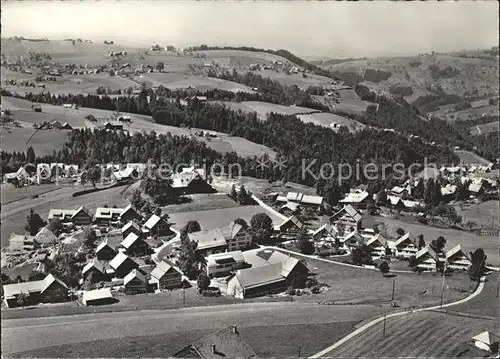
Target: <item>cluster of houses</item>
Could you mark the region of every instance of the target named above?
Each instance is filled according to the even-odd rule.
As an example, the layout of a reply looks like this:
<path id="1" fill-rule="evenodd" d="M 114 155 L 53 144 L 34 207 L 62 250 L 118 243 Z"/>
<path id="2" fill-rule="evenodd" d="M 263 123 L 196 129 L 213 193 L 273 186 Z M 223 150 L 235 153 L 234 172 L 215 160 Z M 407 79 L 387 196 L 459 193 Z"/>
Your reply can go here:
<path id="1" fill-rule="evenodd" d="M 36 165 L 30 165 L 22 166 L 15 172 L 3 174 L 3 183 L 10 183 L 16 186 L 31 185 L 35 185 L 50 182 L 51 176 L 56 174 L 60 177 L 64 177 L 68 178 L 76 176 L 79 172 L 79 166 L 74 164 L 52 163 L 39 163 Z"/>

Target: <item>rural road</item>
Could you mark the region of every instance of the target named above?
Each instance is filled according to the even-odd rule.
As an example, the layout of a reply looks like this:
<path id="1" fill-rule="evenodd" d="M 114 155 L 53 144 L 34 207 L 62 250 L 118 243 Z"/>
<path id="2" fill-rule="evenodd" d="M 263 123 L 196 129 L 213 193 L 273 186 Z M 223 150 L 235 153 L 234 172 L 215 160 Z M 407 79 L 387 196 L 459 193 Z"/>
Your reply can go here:
<path id="1" fill-rule="evenodd" d="M 378 323 L 382 322 L 384 320 L 384 316 L 375 319 L 365 324 L 353 332 L 349 334 L 332 345 L 331 346 L 312 356 L 309 358 L 315 358 L 328 357 L 330 353 L 334 350 L 359 334 Z M 480 283 L 478 287 L 474 293 L 467 297 L 452 303 L 445 304 L 441 306 L 436 306 L 425 308 L 418 309 L 411 311 L 406 311 L 394 313 L 387 315 L 386 318 L 390 318 L 402 316 L 412 313 L 428 311 L 458 305 L 467 302 L 471 300 L 480 294 L 484 288 L 485 278 L 486 277 L 482 277 Z"/>
<path id="2" fill-rule="evenodd" d="M 480 136 L 482 132 L 479 126 L 476 126 L 476 128 L 478 132 L 478 133 Z"/>
<path id="3" fill-rule="evenodd" d="M 155 310 L 91 314 L 37 318 L 2 320 L 2 355 L 55 345 L 76 343 L 80 342 L 134 336 L 152 335 L 173 332 L 179 332 L 197 329 L 218 329 L 227 325 L 237 325 L 242 327 L 308 324 L 355 321 L 359 321 L 381 312 L 380 308 L 375 314 L 372 306 L 335 306 L 319 305 L 314 303 L 284 302 L 275 303 L 254 303 L 178 309 L 174 310 Z"/>

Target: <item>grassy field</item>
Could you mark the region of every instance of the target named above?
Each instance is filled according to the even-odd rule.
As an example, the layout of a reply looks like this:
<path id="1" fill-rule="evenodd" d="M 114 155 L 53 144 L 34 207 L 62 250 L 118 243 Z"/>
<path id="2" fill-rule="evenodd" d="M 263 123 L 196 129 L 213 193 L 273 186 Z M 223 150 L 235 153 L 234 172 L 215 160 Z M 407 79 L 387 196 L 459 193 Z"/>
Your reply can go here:
<path id="1" fill-rule="evenodd" d="M 497 323 L 500 323 L 500 307 L 498 303 L 500 295 L 500 284 L 499 286 L 500 275 L 498 272 L 494 272 L 486 277 L 485 287 L 484 288 L 480 295 L 465 303 L 450 308 L 450 310 L 472 314 L 476 314 L 486 316 L 490 316 L 498 318 Z"/>
<path id="2" fill-rule="evenodd" d="M 62 185 L 66 185 L 65 183 L 59 184 L 51 183 L 37 186 L 33 186 L 20 188 L 15 187 L 10 184 L 0 184 L 1 194 L 1 203 L 2 205 L 28 198 L 32 196 L 39 195 L 46 195 L 51 192 L 60 189 Z"/>
<path id="3" fill-rule="evenodd" d="M 447 241 L 445 250 L 449 250 L 459 243 L 463 251 L 467 253 L 482 247 L 488 257 L 488 263 L 495 265 L 499 265 L 498 248 L 498 238 L 494 236 L 479 236 L 475 233 L 451 229 L 446 229 L 422 225 L 413 220 L 412 222 L 381 217 L 374 217 L 373 220 L 379 223 L 385 223 L 389 236 L 396 236 L 396 231 L 399 227 L 410 232 L 412 236 L 416 237 L 423 233 L 425 242 L 429 243 L 440 236 L 444 236 Z"/>
<path id="4" fill-rule="evenodd" d="M 212 182 L 212 186 L 221 192 L 230 193 L 233 184 L 238 188 L 243 184 L 245 186 L 246 190 L 254 194 L 258 197 L 271 192 L 281 192 L 285 193 L 290 191 L 299 192 L 311 195 L 316 195 L 316 189 L 314 188 L 299 184 L 289 182 L 285 183 L 278 181 L 271 183 L 267 180 L 263 179 L 259 179 L 243 176 L 237 179 L 232 179 L 224 177 L 214 177 L 214 181 Z"/>
<path id="5" fill-rule="evenodd" d="M 458 206 L 456 206 L 457 213 L 462 216 L 464 224 L 468 221 L 473 221 L 478 225 L 473 228 L 483 227 L 485 229 L 498 229 L 499 223 L 499 202 L 494 200 L 490 200 L 479 204 L 465 204 L 463 209 Z"/>
<path id="6" fill-rule="evenodd" d="M 454 316 L 437 313 L 426 312 L 428 313 L 416 313 L 405 316 L 387 319 L 385 338 L 383 332 L 383 322 L 375 325 L 326 355 L 330 357 L 445 357 L 460 357 L 463 350 L 462 344 L 469 342 L 473 336 L 487 329 L 495 331 L 495 322 Z"/>
<path id="7" fill-rule="evenodd" d="M 255 73 L 279 82 L 281 85 L 291 86 L 295 85 L 304 90 L 311 86 L 326 86 L 330 85 L 331 79 L 326 77 L 312 74 L 308 74 L 304 78 L 301 73 L 295 74 L 287 74 L 283 72 L 277 72 L 273 70 L 263 70 L 255 72 Z"/>
<path id="8" fill-rule="evenodd" d="M 7 245 L 11 233 L 21 234 L 25 232 L 26 217 L 29 213 L 30 208 L 34 208 L 37 213 L 43 218 L 46 219 L 51 208 L 57 208 L 76 209 L 81 206 L 84 206 L 92 212 L 99 206 L 109 205 L 124 206 L 129 204 L 126 198 L 126 193 L 121 193 L 127 188 L 123 187 L 117 187 L 77 197 L 71 197 L 71 194 L 78 190 L 83 190 L 79 187 L 68 187 L 62 189 L 56 194 L 52 193 L 50 197 L 37 199 L 37 201 L 28 199 L 22 200 L 16 203 L 16 209 L 12 210 L 12 214 L 8 216 L 2 217 L 1 235 L 2 237 L 2 247 Z"/>
<path id="9" fill-rule="evenodd" d="M 351 132 L 359 131 L 366 127 L 366 126 L 362 124 L 357 121 L 344 117 L 330 113 L 314 113 L 316 114 L 301 115 L 297 115 L 302 121 L 307 123 L 310 122 L 315 124 L 321 126 L 327 127 L 332 129 L 331 124 L 333 123 L 338 124 L 342 126 L 346 126 L 349 130 Z"/>
<path id="10" fill-rule="evenodd" d="M 94 341 L 68 345 L 60 345 L 14 354 L 9 357 L 23 357 L 86 357 L 90 358 L 105 357 L 166 357 L 174 354 L 186 346 L 214 332 L 215 330 L 204 329 L 178 332 L 158 335 L 129 337 L 115 339 Z M 250 326 L 238 327 L 239 333 L 248 343 L 259 357 L 292 357 L 300 355 L 305 356 L 314 354 L 319 349 L 342 337 L 352 330 L 354 322 L 336 322 L 323 324 L 288 325 L 262 326 Z"/>
<path id="11" fill-rule="evenodd" d="M 278 218 L 273 218 L 273 216 L 258 205 L 252 205 L 250 206 L 244 206 L 232 208 L 226 208 L 201 211 L 194 211 L 179 213 L 172 213 L 170 216 L 170 220 L 173 226 L 177 229 L 182 229 L 188 221 L 195 220 L 199 222 L 202 230 L 205 230 L 228 225 L 232 221 L 241 218 L 249 223 L 253 215 L 259 213 L 265 213 L 269 215 L 277 225 L 283 221 Z"/>
<path id="12" fill-rule="evenodd" d="M 216 193 L 214 194 L 197 194 L 186 196 L 192 199 L 192 201 L 188 203 L 181 204 L 175 205 L 170 205 L 163 207 L 164 211 L 169 214 L 176 213 L 199 211 L 204 211 L 209 210 L 231 208 L 242 207 L 239 203 L 235 202 L 224 193 Z"/>
<path id="13" fill-rule="evenodd" d="M 496 121 L 489 123 L 470 127 L 470 133 L 473 135 L 477 135 L 495 132 L 499 132 L 499 123 Z"/>
<path id="14" fill-rule="evenodd" d="M 247 86 L 237 83 L 225 80 L 209 77 L 198 76 L 178 73 L 149 73 L 133 78 L 139 83 L 143 81 L 153 86 L 157 86 L 161 85 L 170 89 L 183 89 L 190 87 L 202 92 L 215 89 L 219 89 L 228 91 L 254 93 L 252 89 Z"/>
<path id="15" fill-rule="evenodd" d="M 56 120 L 62 123 L 67 122 L 74 127 L 92 127 L 101 126 L 114 116 L 112 111 L 84 108 L 66 110 L 61 106 L 42 104 L 42 113 L 31 112 L 31 102 L 25 100 L 9 97 L 2 97 L 3 108 L 9 108 L 13 113 L 12 118 L 21 122 L 28 128 L 21 128 L 3 127 L 0 136 L 5 150 L 12 151 L 25 151 L 28 139 L 35 131 L 30 124 Z M 234 151 L 242 157 L 262 156 L 267 154 L 274 158 L 275 152 L 267 146 L 261 145 L 242 138 L 220 133 L 218 138 L 199 138 L 200 141 L 204 141 L 208 147 L 223 153 Z M 153 122 L 150 116 L 131 114 L 126 114 L 131 117 L 132 123 L 124 128 L 132 133 L 153 130 L 157 133 L 170 133 L 174 135 L 180 135 L 191 136 L 191 130 L 184 128 L 162 125 Z M 68 131 L 54 130 L 37 131 L 35 136 L 30 140 L 29 144 L 34 147 L 36 153 L 51 154 L 54 149 L 61 148 L 67 138 Z M 98 122 L 91 122 L 84 119 L 89 113 L 98 118 Z"/>
<path id="16" fill-rule="evenodd" d="M 315 274 L 318 281 L 329 285 L 330 289 L 314 296 L 297 297 L 297 301 L 335 301 L 335 304 L 359 304 L 388 305 L 392 298 L 392 286 L 395 279 L 395 299 L 402 308 L 417 306 L 421 307 L 440 303 L 442 283 L 442 277 L 434 273 L 417 274 L 413 273 L 398 273 L 393 277 L 383 277 L 379 271 L 352 267 L 321 261 L 316 259 L 306 258 L 309 269 Z M 469 278 L 463 273 L 458 272 L 446 278 L 446 284 L 444 292 L 444 302 L 450 302 L 467 296 L 472 288 Z"/>
<path id="17" fill-rule="evenodd" d="M 268 113 L 273 112 L 286 115 L 304 114 L 311 113 L 315 113 L 320 111 L 316 110 L 298 106 L 287 106 L 257 101 L 253 101 L 233 102 L 225 101 L 224 104 L 234 110 L 241 110 L 245 112 L 256 112 L 260 119 L 265 120 Z"/>
<path id="18" fill-rule="evenodd" d="M 463 150 L 457 150 L 459 151 L 455 151 L 455 152 L 458 156 L 460 160 L 461 164 L 470 165 L 489 165 L 490 161 L 472 152 Z"/>
<path id="19" fill-rule="evenodd" d="M 345 89 L 347 90 L 338 90 L 340 97 L 340 103 L 335 105 L 335 109 L 341 111 L 357 114 L 363 113 L 371 103 L 370 102 L 361 100 L 354 90 Z"/>

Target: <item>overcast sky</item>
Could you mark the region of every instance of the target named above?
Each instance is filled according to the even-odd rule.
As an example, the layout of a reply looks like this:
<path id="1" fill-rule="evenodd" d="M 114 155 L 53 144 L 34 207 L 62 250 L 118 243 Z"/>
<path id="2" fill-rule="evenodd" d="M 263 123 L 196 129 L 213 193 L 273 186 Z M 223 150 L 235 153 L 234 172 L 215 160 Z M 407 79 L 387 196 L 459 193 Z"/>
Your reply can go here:
<path id="1" fill-rule="evenodd" d="M 335 58 L 413 54 L 421 52 L 487 48 L 498 44 L 498 2 L 383 2 L 255 2 L 190 2 L 186 1 L 126 2 L 51 2 L 10 1 L 2 3 L 2 36 L 33 36 L 61 39 L 68 37 L 96 40 L 109 39 L 119 43 L 151 45 L 154 41 L 164 45 L 170 44 L 181 47 L 200 44 L 219 45 L 244 45 L 266 48 L 285 48 L 300 55 L 315 55 Z"/>

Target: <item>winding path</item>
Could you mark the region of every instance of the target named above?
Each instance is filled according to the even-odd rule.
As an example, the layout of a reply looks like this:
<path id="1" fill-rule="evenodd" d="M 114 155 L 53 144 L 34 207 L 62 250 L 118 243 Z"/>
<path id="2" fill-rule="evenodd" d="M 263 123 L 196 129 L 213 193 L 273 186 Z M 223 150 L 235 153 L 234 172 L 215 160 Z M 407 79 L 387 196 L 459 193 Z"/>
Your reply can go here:
<path id="1" fill-rule="evenodd" d="M 483 276 L 481 279 L 479 284 L 474 293 L 467 297 L 452 303 L 425 308 L 418 309 L 411 311 L 407 311 L 394 313 L 384 316 L 379 317 L 365 324 L 353 332 L 349 334 L 335 343 L 329 347 L 310 357 L 311 358 L 315 358 L 328 357 L 328 353 L 329 353 L 374 325 L 381 322 L 386 318 L 390 318 L 408 315 L 411 313 L 429 311 L 437 309 L 449 307 L 457 305 L 462 304 L 471 300 L 480 294 L 484 288 L 485 277 Z"/>

